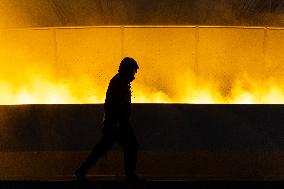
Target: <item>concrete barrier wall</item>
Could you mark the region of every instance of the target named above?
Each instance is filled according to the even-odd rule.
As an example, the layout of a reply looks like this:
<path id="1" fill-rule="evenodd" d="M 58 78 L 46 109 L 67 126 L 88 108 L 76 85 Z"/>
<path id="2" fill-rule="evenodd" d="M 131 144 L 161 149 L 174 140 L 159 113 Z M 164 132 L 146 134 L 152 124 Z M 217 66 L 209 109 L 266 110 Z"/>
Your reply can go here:
<path id="1" fill-rule="evenodd" d="M 242 179 L 249 180 L 282 180 L 284 164 L 283 160 L 284 154 L 283 122 L 284 110 L 283 105 L 193 105 L 171 104 L 134 104 L 131 122 L 140 143 L 139 159 L 137 166 L 139 173 L 151 178 L 167 179 L 172 178 L 193 180 L 197 179 L 238 180 Z M 41 180 L 56 179 L 73 179 L 75 170 L 88 154 L 101 135 L 100 122 L 103 109 L 101 105 L 26 105 L 24 106 L 0 106 L 1 123 L 0 170 L 0 179 L 24 179 Z M 123 154 L 116 144 L 111 151 L 98 162 L 88 173 L 88 175 L 123 176 Z"/>
<path id="2" fill-rule="evenodd" d="M 283 130 L 283 122 L 282 117 L 284 113 L 282 105 L 193 105 L 171 104 L 135 104 L 133 108 L 132 122 L 138 137 L 141 142 L 141 149 L 147 151 L 172 152 L 186 152 L 194 150 L 250 150 L 254 151 L 263 150 L 278 150 L 282 151 L 284 149 Z M 101 134 L 101 127 L 100 123 L 103 113 L 103 109 L 102 105 L 26 105 L 22 106 L 0 106 L 1 118 L 1 151 L 63 151 L 70 150 L 74 151 L 85 150 L 90 150 L 98 140 Z"/>

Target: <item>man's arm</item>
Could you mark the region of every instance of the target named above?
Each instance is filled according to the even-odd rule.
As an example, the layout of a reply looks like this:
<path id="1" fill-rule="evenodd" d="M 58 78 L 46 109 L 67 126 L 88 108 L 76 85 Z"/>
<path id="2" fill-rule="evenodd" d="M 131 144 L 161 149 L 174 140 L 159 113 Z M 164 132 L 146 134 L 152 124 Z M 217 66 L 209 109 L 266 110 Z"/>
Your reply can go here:
<path id="1" fill-rule="evenodd" d="M 128 103 L 126 99 L 125 89 L 123 87 L 121 83 L 115 80 L 110 82 L 107 92 L 105 106 L 106 113 L 109 114 L 110 118 L 114 121 L 118 121 L 121 123 L 128 122 L 129 116 Z"/>

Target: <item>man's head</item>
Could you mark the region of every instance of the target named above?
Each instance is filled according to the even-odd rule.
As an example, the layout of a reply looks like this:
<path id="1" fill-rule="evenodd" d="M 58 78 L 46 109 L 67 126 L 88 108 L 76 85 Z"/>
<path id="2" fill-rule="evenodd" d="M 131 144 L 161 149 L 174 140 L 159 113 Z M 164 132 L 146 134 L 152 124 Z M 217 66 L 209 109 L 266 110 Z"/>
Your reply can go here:
<path id="1" fill-rule="evenodd" d="M 119 70 L 118 71 L 127 82 L 131 82 L 135 79 L 134 75 L 136 74 L 138 69 L 139 69 L 137 62 L 132 58 L 128 57 L 125 57 L 121 62 L 119 68 Z"/>

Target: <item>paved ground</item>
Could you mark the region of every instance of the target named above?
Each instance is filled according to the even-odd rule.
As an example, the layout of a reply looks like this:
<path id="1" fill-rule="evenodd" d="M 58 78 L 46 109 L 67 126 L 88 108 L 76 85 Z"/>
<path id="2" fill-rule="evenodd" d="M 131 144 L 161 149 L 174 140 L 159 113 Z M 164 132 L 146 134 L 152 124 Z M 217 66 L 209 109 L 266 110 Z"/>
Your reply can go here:
<path id="1" fill-rule="evenodd" d="M 94 181 L 90 182 L 62 181 L 2 181 L 0 184 L 0 188 L 21 188 L 19 189 L 27 188 L 31 189 L 35 188 L 39 188 L 43 189 L 48 188 L 56 188 L 54 187 L 61 188 L 77 189 L 94 188 L 98 189 L 105 188 L 113 188 L 117 189 L 122 188 L 138 188 L 145 189 L 143 188 L 152 189 L 162 188 L 164 189 L 171 188 L 175 189 L 200 188 L 210 188 L 214 187 L 219 188 L 262 188 L 284 188 L 284 182 L 249 182 L 241 181 L 243 182 L 229 181 L 201 181 L 203 182 L 195 181 L 150 181 L 142 183 L 129 183 L 121 181 L 98 181 L 94 182 Z"/>
<path id="2" fill-rule="evenodd" d="M 284 181 L 284 166 L 283 162 L 284 152 L 251 152 L 237 151 L 227 152 L 191 151 L 193 152 L 181 153 L 141 152 L 137 166 L 138 173 L 154 180 L 188 180 L 192 181 L 221 180 L 227 180 L 242 181 L 246 180 L 253 181 Z M 55 181 L 61 180 L 70 181 L 74 179 L 73 173 L 89 152 L 85 151 L 74 152 L 49 151 L 47 152 L 0 152 L 0 180 L 39 180 L 46 181 L 50 180 Z M 120 152 L 109 152 L 108 157 L 102 157 L 88 172 L 88 176 L 92 178 L 95 174 L 95 180 L 122 180 L 123 176 L 123 154 Z"/>

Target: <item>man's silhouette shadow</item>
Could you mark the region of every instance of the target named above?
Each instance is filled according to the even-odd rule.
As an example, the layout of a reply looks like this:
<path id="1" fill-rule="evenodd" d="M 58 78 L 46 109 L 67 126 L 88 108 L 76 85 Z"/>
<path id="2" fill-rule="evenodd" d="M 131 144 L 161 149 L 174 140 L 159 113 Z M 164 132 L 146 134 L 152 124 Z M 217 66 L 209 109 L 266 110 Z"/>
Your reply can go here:
<path id="1" fill-rule="evenodd" d="M 86 180 L 86 173 L 89 168 L 101 157 L 107 153 L 112 147 L 116 141 L 122 148 L 124 152 L 124 163 L 126 179 L 128 181 L 140 181 L 145 180 L 137 176 L 135 172 L 137 159 L 138 149 L 139 145 L 135 135 L 132 127 L 129 122 L 131 111 L 131 82 L 135 79 L 135 75 L 139 67 L 136 61 L 132 58 L 126 57 L 121 61 L 118 72 L 110 81 L 106 94 L 106 97 L 104 105 L 104 115 L 102 132 L 102 136 L 100 140 L 94 147 L 92 151 L 89 155 L 83 162 L 80 167 L 76 170 L 75 174 L 78 180 Z"/>

